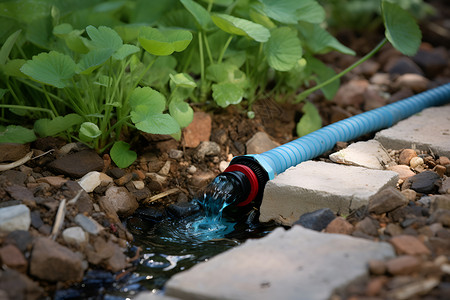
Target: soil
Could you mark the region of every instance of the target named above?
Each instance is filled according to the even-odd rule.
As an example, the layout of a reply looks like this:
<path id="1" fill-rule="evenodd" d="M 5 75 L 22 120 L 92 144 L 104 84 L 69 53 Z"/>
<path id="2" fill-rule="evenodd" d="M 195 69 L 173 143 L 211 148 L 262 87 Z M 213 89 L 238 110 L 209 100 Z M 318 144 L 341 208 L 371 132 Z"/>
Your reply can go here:
<path id="1" fill-rule="evenodd" d="M 212 116 L 212 130 L 210 140 L 218 143 L 220 147 L 220 154 L 206 157 L 202 161 L 195 158 L 197 149 L 183 147 L 182 143 L 166 137 L 142 135 L 130 139 L 139 155 L 137 161 L 124 171 L 138 178 L 144 174 L 142 179 L 148 188 L 148 193 L 140 202 L 141 206 L 163 209 L 173 203 L 192 199 L 204 186 L 206 182 L 220 173 L 219 163 L 223 161 L 230 161 L 231 157 L 246 154 L 246 143 L 257 132 L 264 131 L 276 142 L 283 144 L 294 139 L 296 123 L 301 116 L 302 104 L 280 103 L 273 99 L 263 99 L 256 102 L 253 108 L 256 117 L 249 120 L 244 107 L 229 107 L 223 110 L 209 111 Z M 399 78 L 417 67 L 426 89 L 450 82 L 450 36 L 439 31 L 436 26 L 448 26 L 449 9 L 444 1 L 431 1 L 442 12 L 438 20 L 423 25 L 424 41 L 421 47 L 422 54 L 442 57 L 444 61 L 436 70 L 428 61 L 419 65 L 419 59 L 406 58 L 388 46 L 366 64 L 343 77 L 341 81 L 341 89 L 344 99 L 331 101 L 327 101 L 320 92 L 313 93 L 308 99 L 318 107 L 323 120 L 323 126 L 339 120 L 420 92 L 410 83 L 399 83 Z M 433 272 L 424 268 L 406 275 L 380 274 L 373 273 L 367 281 L 355 283 L 340 294 L 335 294 L 334 299 L 381 299 L 400 286 L 400 281 L 411 282 L 412 279 L 426 279 L 432 275 L 440 279 L 436 288 L 428 292 L 427 299 L 443 299 L 449 296 L 450 275 L 439 271 Z M 126 242 L 129 238 L 128 234 L 102 206 L 99 211 L 93 213 L 94 218 L 107 229 L 101 236 L 107 241 L 123 246 L 132 244 Z M 47 167 L 57 156 L 54 151 L 32 161 L 14 169 L 24 173 L 31 169 L 33 173 L 24 174 L 28 178 L 32 176 L 39 177 L 60 176 L 73 181 L 77 180 L 54 172 Z M 379 40 L 376 35 L 370 36 L 359 36 L 349 31 L 338 34 L 338 38 L 351 48 L 358 50 L 360 56 L 368 52 Z M 40 278 L 26 270 L 20 270 L 21 274 L 38 283 L 43 290 L 38 291 L 36 295 L 52 295 L 54 291 L 71 285 L 72 281 L 56 282 Z M 53 203 L 28 205 L 32 211 L 39 211 L 43 223 L 49 232 L 54 224 L 58 206 Z M 335 53 L 331 53 L 320 58 L 338 72 L 348 66 L 358 58 Z M 31 145 L 31 149 L 36 149 L 38 153 L 59 149 L 67 143 L 59 139 L 48 138 L 39 140 Z M 52 186 L 38 191 L 33 190 L 35 198 L 60 200 L 68 197 L 61 189 Z M 148 172 L 159 172 L 167 161 L 171 162 L 167 183 L 159 185 L 145 176 Z M 12 184 L 7 178 L 0 176 L 0 205 L 15 200 L 7 190 Z M 450 259 L 450 248 L 447 244 L 440 253 L 421 257 L 422 263 L 431 262 L 442 256 L 446 259 L 447 266 Z M 384 227 L 402 222 L 382 215 L 371 215 Z M 353 86 L 347 84 L 358 80 L 364 82 L 365 89 L 355 95 L 351 94 Z M 107 187 L 96 190 L 90 194 L 91 200 L 97 206 Z M 67 219 L 63 229 L 74 225 L 73 219 L 79 211 L 74 208 L 67 213 Z M 115 168 L 106 154 L 103 158 L 105 166 L 103 171 L 109 175 Z M 47 236 L 51 233 L 30 226 L 30 232 L 33 237 Z M 183 151 L 183 157 L 179 159 L 169 158 L 169 149 L 177 149 Z M 90 269 L 102 268 L 111 270 L 112 266 L 108 263 L 96 264 L 90 261 Z M 179 190 L 149 203 L 148 199 L 175 188 Z M 358 215 L 349 221 L 354 227 L 365 218 L 368 213 Z M 371 102 L 373 98 L 368 91 L 368 86 L 374 86 L 378 96 L 376 103 Z M 210 173 L 205 182 L 193 180 L 200 172 Z M 0 250 L 8 245 L 8 236 L 3 234 L 0 238 Z M 448 245 L 450 233 L 449 227 L 444 226 L 443 231 Z M 31 248 L 27 248 L 22 251 L 26 260 L 30 259 Z M 126 184 L 118 184 L 119 176 L 113 185 L 124 186 L 134 193 L 133 188 Z M 0 296 L 10 293 L 0 283 Z M 199 170 L 191 175 L 187 168 L 193 165 Z M 376 291 L 367 289 L 378 282 L 380 287 Z M 126 270 L 113 272 L 118 278 L 128 271 Z M 29 292 L 30 288 L 24 287 L 16 296 Z M 359 237 L 374 239 L 381 238 L 365 234 Z M 391 149 L 394 156 L 403 149 Z M 138 257 L 128 257 L 127 263 L 140 258 Z M 1 267 L 0 272 L 6 276 L 6 267 Z M 334 150 L 340 150 L 345 144 L 340 143 Z M 316 159 L 327 160 L 327 153 Z M 64 246 L 64 242 L 60 237 L 55 240 Z M 65 245 L 74 251 L 80 251 L 75 247 Z M 431 161 L 423 171 L 431 169 Z M 376 81 L 375 78 L 385 78 L 384 82 Z M 99 238 L 92 238 L 90 244 L 95 243 Z M 416 234 L 421 227 L 414 225 Z M 359 139 L 370 139 L 370 134 Z M 148 169 L 151 161 L 154 170 Z"/>

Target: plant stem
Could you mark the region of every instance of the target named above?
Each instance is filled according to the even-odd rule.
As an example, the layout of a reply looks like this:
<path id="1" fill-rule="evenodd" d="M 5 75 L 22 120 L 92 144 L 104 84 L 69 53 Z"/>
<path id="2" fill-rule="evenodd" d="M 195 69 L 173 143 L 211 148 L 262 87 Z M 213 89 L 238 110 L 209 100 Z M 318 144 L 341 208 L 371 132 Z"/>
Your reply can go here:
<path id="1" fill-rule="evenodd" d="M 378 45 L 367 54 L 356 62 L 338 74 L 337 74 L 329 79 L 315 86 L 304 91 L 298 95 L 297 96 L 294 102 L 294 103 L 298 103 L 304 99 L 309 95 L 315 91 L 322 88 L 323 87 L 340 78 L 361 64 L 370 58 L 377 52 L 387 43 L 387 39 L 385 37 Z"/>
<path id="2" fill-rule="evenodd" d="M 221 63 L 226 50 L 227 50 L 228 47 L 231 42 L 231 41 L 233 37 L 231 34 L 224 46 L 221 52 L 217 62 L 220 63 Z"/>
<path id="3" fill-rule="evenodd" d="M 207 52 L 210 64 L 213 64 L 214 63 L 213 58 L 206 35 L 203 35 L 204 41 L 206 52 Z"/>
<path id="4" fill-rule="evenodd" d="M 54 118 L 56 117 L 52 110 L 44 108 L 34 107 L 27 106 L 21 105 L 14 105 L 4 104 L 0 104 L 0 107 L 5 108 L 12 108 L 28 110 L 33 111 L 40 111 L 48 113 L 52 118 Z"/>

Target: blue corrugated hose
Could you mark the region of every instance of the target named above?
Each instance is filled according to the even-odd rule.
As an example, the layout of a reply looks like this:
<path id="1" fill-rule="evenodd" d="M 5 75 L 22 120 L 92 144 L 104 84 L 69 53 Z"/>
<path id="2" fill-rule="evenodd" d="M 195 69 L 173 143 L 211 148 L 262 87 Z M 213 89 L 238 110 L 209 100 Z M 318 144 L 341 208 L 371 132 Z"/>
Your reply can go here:
<path id="1" fill-rule="evenodd" d="M 230 164 L 248 165 L 253 170 L 252 164 L 257 163 L 263 170 L 265 181 L 274 178 L 275 175 L 283 172 L 290 167 L 307 160 L 312 159 L 332 149 L 337 141 L 349 141 L 361 136 L 393 125 L 403 119 L 419 112 L 427 107 L 443 105 L 450 102 L 450 83 L 444 85 L 382 107 L 345 119 L 322 128 L 314 132 L 283 145 L 263 153 L 255 155 L 236 156 Z M 266 182 L 259 182 L 259 188 L 263 188 Z M 252 161 L 249 165 L 245 161 Z"/>

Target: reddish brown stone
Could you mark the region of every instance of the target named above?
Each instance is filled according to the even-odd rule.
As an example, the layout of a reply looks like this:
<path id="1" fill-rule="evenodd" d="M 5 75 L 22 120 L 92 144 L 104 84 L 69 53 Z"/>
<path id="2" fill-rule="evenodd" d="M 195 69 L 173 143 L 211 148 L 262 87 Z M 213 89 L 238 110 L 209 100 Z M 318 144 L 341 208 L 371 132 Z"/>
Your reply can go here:
<path id="1" fill-rule="evenodd" d="M 383 275 L 386 271 L 386 265 L 384 261 L 380 260 L 370 260 L 369 263 L 368 262 L 370 272 L 375 275 Z"/>
<path id="2" fill-rule="evenodd" d="M 380 276 L 380 277 L 371 278 L 367 285 L 366 290 L 367 297 L 368 296 L 375 296 L 379 294 L 381 290 L 388 280 L 388 278 L 384 276 Z"/>
<path id="3" fill-rule="evenodd" d="M 421 264 L 421 260 L 418 258 L 414 256 L 410 255 L 404 255 L 391 259 L 386 262 L 386 266 L 389 273 L 393 275 L 408 275 L 413 273 L 419 270 Z"/>
<path id="4" fill-rule="evenodd" d="M 397 254 L 418 255 L 423 254 L 427 255 L 431 254 L 430 250 L 417 238 L 413 236 L 407 235 L 400 235 L 390 238 L 390 242 L 394 247 L 396 250 Z"/>
<path id="5" fill-rule="evenodd" d="M 79 281 L 82 279 L 84 271 L 82 261 L 80 256 L 70 250 L 69 248 L 62 246 L 55 242 L 47 238 L 39 238 L 35 240 L 30 261 L 30 274 L 44 280 L 53 281 Z"/>
<path id="6" fill-rule="evenodd" d="M 439 159 L 439 164 L 445 166 L 450 164 L 450 160 L 449 158 L 444 156 L 440 156 Z"/>
<path id="7" fill-rule="evenodd" d="M 337 217 L 332 221 L 328 224 L 325 230 L 328 233 L 332 233 L 345 234 L 349 235 L 353 232 L 354 228 L 352 224 L 351 224 L 343 218 L 341 217 Z"/>
<path id="8" fill-rule="evenodd" d="M 211 133 L 212 124 L 212 120 L 210 115 L 204 112 L 195 112 L 193 122 L 183 129 L 183 144 L 185 147 L 194 148 L 198 146 L 202 141 L 209 141 Z"/>
<path id="9" fill-rule="evenodd" d="M 417 157 L 415 150 L 411 149 L 404 149 L 400 154 L 398 162 L 403 165 L 407 165 L 409 166 L 410 161 L 413 157 Z"/>
<path id="10" fill-rule="evenodd" d="M 364 94 L 369 84 L 368 80 L 356 79 L 357 80 L 352 80 L 345 84 L 340 87 L 334 99 L 335 103 L 341 106 L 345 106 L 352 105 L 358 107 L 364 102 Z"/>
<path id="11" fill-rule="evenodd" d="M 5 265 L 22 273 L 26 273 L 28 263 L 21 251 L 16 247 L 10 244 L 0 248 L 0 262 Z"/>

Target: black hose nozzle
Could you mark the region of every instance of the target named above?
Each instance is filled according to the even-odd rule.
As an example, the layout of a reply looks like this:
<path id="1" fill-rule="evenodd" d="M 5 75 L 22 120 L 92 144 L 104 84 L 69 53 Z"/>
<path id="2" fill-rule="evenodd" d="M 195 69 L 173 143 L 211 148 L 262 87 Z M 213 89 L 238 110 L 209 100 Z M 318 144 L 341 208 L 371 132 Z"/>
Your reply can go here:
<path id="1" fill-rule="evenodd" d="M 244 206 L 254 202 L 256 203 L 261 202 L 265 185 L 269 179 L 268 172 L 251 156 L 238 156 L 233 159 L 228 168 L 220 175 L 228 176 L 232 176 L 237 182 L 234 194 L 236 197 L 237 206 Z"/>

